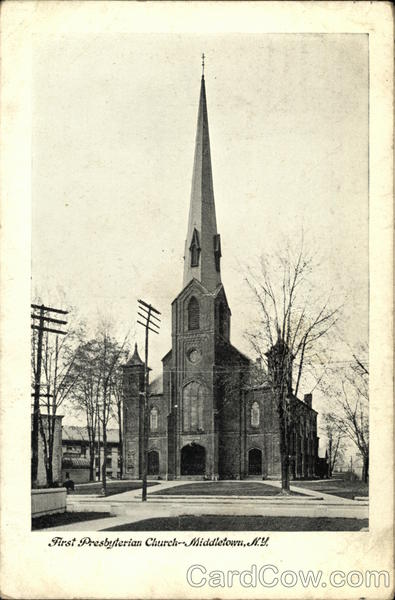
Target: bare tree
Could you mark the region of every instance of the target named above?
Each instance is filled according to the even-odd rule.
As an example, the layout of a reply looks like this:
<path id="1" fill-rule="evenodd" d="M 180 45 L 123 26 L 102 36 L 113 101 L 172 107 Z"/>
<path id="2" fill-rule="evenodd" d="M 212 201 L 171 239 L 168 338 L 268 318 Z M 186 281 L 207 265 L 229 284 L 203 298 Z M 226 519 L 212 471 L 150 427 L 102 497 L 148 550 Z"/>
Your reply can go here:
<path id="1" fill-rule="evenodd" d="M 369 371 L 367 359 L 361 355 L 353 354 L 353 358 L 348 368 L 345 368 L 341 382 L 341 390 L 336 395 L 336 409 L 335 416 L 338 426 L 341 430 L 356 446 L 362 458 L 363 463 L 362 480 L 368 483 L 369 473 Z"/>
<path id="2" fill-rule="evenodd" d="M 345 435 L 343 429 L 340 427 L 337 418 L 332 414 L 326 413 L 323 415 L 324 429 L 328 442 L 328 476 L 332 477 L 336 464 L 342 457 L 344 452 L 345 440 L 344 441 Z"/>
<path id="3" fill-rule="evenodd" d="M 76 412 L 84 414 L 87 426 L 90 465 L 89 468 L 89 481 L 95 481 L 95 462 L 96 436 L 98 427 L 99 409 L 99 405 L 101 389 L 102 372 L 100 368 L 99 357 L 99 347 L 96 339 L 86 341 L 82 341 L 78 349 L 76 360 L 76 368 L 79 374 L 77 383 L 73 397 L 73 405 Z"/>
<path id="4" fill-rule="evenodd" d="M 78 413 L 82 412 L 85 416 L 87 425 L 90 460 L 90 480 L 94 480 L 95 455 L 97 435 L 100 427 L 103 452 L 103 459 L 100 465 L 100 446 L 98 452 L 99 468 L 101 472 L 102 492 L 105 496 L 107 481 L 106 472 L 107 450 L 107 430 L 109 422 L 114 413 L 114 407 L 117 401 L 116 375 L 120 365 L 125 357 L 127 336 L 120 344 L 111 333 L 111 324 L 102 320 L 97 329 L 94 338 L 81 342 L 77 355 L 76 368 L 80 372 L 74 396 L 74 408 Z"/>
<path id="5" fill-rule="evenodd" d="M 313 359 L 321 342 L 338 320 L 340 306 L 332 309 L 330 296 L 322 296 L 312 282 L 312 276 L 316 265 L 311 257 L 305 253 L 302 240 L 299 251 L 294 255 L 288 247 L 284 247 L 272 257 L 261 256 L 259 270 L 255 273 L 250 271 L 246 279 L 259 308 L 259 319 L 256 329 L 246 334 L 260 359 L 267 364 L 267 375 L 279 418 L 282 491 L 289 494 L 289 470 L 290 436 L 293 427 L 292 400 L 298 394 L 306 364 Z M 293 366 L 296 366 L 296 375 L 293 379 Z"/>
<path id="6" fill-rule="evenodd" d="M 107 431 L 108 423 L 112 413 L 115 399 L 114 392 L 115 391 L 114 380 L 115 375 L 125 357 L 126 344 L 127 340 L 127 335 L 120 345 L 111 333 L 111 328 L 110 324 L 103 321 L 99 327 L 97 335 L 100 351 L 101 387 L 101 393 L 100 408 L 98 413 L 102 429 L 103 452 L 102 473 L 102 495 L 106 494 L 107 479 L 106 474 L 107 448 Z"/>

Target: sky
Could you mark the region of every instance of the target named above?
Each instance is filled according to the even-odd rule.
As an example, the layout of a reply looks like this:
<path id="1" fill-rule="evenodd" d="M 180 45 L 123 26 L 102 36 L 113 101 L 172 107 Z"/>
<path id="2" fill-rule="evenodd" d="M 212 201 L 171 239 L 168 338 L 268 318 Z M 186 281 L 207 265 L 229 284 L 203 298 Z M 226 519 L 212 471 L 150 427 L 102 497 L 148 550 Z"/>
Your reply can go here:
<path id="1" fill-rule="evenodd" d="M 33 59 L 32 220 L 32 291 L 56 307 L 64 297 L 93 328 L 100 316 L 111 316 L 120 337 L 128 333 L 143 352 L 143 330 L 136 322 L 138 297 L 150 302 L 162 312 L 161 334 L 151 342 L 151 365 L 158 374 L 162 358 L 170 348 L 170 304 L 182 288 L 184 242 L 186 237 L 201 70 L 201 52 L 206 54 L 205 73 L 217 223 L 222 245 L 222 279 L 232 313 L 232 343 L 245 353 L 253 357 L 244 333 L 258 316 L 245 280 L 246 268 L 287 241 L 299 243 L 302 229 L 306 246 L 319 257 L 321 266 L 315 273 L 317 289 L 331 290 L 335 302 L 345 303 L 342 324 L 345 338 L 351 346 L 366 340 L 368 323 L 368 37 L 362 34 L 228 34 L 224 35 L 142 34 L 115 35 L 107 33 L 35 38 Z M 318 396 L 317 410 L 326 402 Z"/>

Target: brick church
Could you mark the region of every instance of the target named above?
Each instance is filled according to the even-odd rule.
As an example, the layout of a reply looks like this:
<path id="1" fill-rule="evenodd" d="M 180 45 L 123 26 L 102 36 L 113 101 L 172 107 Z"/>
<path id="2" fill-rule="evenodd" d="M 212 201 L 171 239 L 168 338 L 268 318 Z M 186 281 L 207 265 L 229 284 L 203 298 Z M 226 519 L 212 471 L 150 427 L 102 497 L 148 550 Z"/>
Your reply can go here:
<path id="1" fill-rule="evenodd" d="M 252 362 L 232 345 L 230 338 L 231 326 L 231 312 L 221 278 L 221 240 L 217 228 L 213 187 L 205 82 L 203 74 L 201 83 L 188 226 L 185 248 L 183 288 L 172 304 L 172 347 L 162 360 L 164 373 L 150 385 L 149 411 L 148 476 L 166 479 L 193 478 L 200 479 L 242 479 L 248 477 L 281 478 L 278 414 L 268 384 L 251 385 Z M 124 478 L 141 478 L 143 421 L 141 400 L 144 389 L 144 364 L 135 345 L 134 354 L 123 368 L 124 412 L 123 428 Z M 312 477 L 315 473 L 318 452 L 317 413 L 312 407 L 312 395 L 306 395 L 303 401 L 293 397 L 291 403 L 296 418 L 291 436 L 291 477 Z"/>

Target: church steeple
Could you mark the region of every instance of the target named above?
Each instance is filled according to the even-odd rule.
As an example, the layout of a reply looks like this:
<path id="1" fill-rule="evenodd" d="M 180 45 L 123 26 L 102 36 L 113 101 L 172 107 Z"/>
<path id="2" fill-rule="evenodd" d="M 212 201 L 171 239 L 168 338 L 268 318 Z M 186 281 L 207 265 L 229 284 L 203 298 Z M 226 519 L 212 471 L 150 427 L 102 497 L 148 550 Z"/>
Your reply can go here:
<path id="1" fill-rule="evenodd" d="M 204 54 L 203 56 L 203 70 L 201 82 L 193 171 L 189 215 L 188 229 L 185 247 L 184 264 L 184 287 L 194 278 L 201 282 L 204 287 L 210 291 L 214 291 L 221 282 L 220 269 L 220 262 L 221 252 L 220 237 L 217 232 L 213 186 L 207 107 L 204 73 Z"/>

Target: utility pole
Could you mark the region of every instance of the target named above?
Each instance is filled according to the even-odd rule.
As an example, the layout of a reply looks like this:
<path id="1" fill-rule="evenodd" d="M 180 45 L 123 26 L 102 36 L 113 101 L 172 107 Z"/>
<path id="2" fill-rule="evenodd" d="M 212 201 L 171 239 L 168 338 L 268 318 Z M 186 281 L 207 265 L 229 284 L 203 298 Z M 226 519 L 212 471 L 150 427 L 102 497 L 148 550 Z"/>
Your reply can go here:
<path id="1" fill-rule="evenodd" d="M 62 314 L 67 314 L 69 312 L 49 307 L 43 305 L 30 304 L 33 311 L 31 317 L 33 321 L 31 328 L 38 331 L 37 351 L 34 390 L 33 420 L 32 437 L 32 451 L 31 474 L 31 480 L 33 488 L 37 485 L 38 469 L 38 452 L 39 428 L 40 406 L 40 396 L 48 396 L 48 394 L 40 394 L 41 380 L 42 356 L 43 334 L 45 332 L 66 335 L 67 332 L 46 327 L 47 323 L 54 323 L 64 325 L 68 322 L 46 316 L 46 312 Z M 34 320 L 39 320 L 39 325 L 34 324 Z M 33 314 L 39 309 L 39 314 Z M 48 426 L 50 416 L 48 414 Z"/>
<path id="2" fill-rule="evenodd" d="M 149 418 L 148 419 L 149 409 L 149 379 L 148 356 L 148 351 L 149 331 L 159 334 L 160 320 L 157 315 L 162 314 L 151 305 L 139 299 L 138 302 L 138 310 L 142 310 L 137 314 L 142 320 L 137 319 L 137 322 L 145 328 L 145 354 L 144 377 L 144 393 L 143 416 L 143 431 L 142 472 L 142 501 L 147 501 L 147 484 L 148 450 Z"/>

